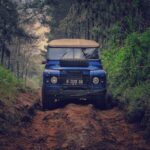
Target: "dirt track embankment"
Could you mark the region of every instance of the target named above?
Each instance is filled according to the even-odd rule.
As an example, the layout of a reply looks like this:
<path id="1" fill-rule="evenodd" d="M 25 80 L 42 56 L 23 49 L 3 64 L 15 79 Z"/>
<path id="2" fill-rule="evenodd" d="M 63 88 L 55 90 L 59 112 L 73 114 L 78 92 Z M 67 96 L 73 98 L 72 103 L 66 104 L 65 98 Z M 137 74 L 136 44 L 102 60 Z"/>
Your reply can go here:
<path id="1" fill-rule="evenodd" d="M 69 104 L 63 108 L 59 108 L 54 110 L 48 111 L 44 111 L 38 110 L 32 120 L 31 123 L 21 128 L 19 128 L 20 134 L 11 137 L 3 136 L 3 143 L 5 140 L 5 144 L 3 144 L 2 150 L 82 150 L 142 150 L 148 150 L 149 146 L 142 137 L 139 131 L 134 126 L 127 123 L 124 118 L 124 114 L 118 108 L 114 108 L 109 110 L 99 110 L 94 108 L 91 104 L 87 105 Z"/>

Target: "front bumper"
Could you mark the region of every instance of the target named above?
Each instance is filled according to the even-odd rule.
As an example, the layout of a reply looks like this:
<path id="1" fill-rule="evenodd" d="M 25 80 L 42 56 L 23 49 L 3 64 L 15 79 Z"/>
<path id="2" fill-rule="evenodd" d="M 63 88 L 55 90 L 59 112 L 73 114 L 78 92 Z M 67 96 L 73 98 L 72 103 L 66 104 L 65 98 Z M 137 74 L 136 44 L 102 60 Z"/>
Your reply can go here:
<path id="1" fill-rule="evenodd" d="M 95 90 L 91 89 L 93 90 L 89 89 L 85 89 L 81 90 L 75 89 L 66 89 L 68 90 L 60 89 L 55 90 L 53 89 L 48 89 L 50 90 L 45 90 L 45 94 L 48 96 L 52 96 L 50 95 L 60 98 L 78 98 L 91 96 L 98 95 L 102 95 L 106 93 L 106 89 L 93 89 Z"/>

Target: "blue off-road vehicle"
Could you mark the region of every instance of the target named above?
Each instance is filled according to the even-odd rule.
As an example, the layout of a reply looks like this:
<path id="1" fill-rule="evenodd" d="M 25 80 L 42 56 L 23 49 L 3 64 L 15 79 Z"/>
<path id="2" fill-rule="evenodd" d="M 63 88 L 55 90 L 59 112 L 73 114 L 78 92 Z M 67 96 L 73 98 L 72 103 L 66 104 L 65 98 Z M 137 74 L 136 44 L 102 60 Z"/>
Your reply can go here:
<path id="1" fill-rule="evenodd" d="M 43 109 L 50 109 L 54 108 L 62 101 L 69 99 L 75 98 L 81 100 L 90 100 L 94 104 L 99 107 L 104 106 L 106 102 L 105 100 L 106 90 L 106 73 L 103 69 L 101 61 L 99 58 L 99 44 L 94 41 L 81 39 L 62 39 L 58 40 L 54 40 L 49 43 L 47 50 L 47 55 L 45 69 L 43 73 L 42 99 Z"/>

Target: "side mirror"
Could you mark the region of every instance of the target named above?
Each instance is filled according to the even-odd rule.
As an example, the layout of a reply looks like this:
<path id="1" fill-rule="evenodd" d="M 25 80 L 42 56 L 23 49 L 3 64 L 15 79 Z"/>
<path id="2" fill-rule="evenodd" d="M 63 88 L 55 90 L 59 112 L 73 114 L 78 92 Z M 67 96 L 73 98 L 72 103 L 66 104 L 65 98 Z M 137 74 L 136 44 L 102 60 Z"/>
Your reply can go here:
<path id="1" fill-rule="evenodd" d="M 43 60 L 41 64 L 46 64 L 47 63 L 46 59 L 44 62 Z"/>

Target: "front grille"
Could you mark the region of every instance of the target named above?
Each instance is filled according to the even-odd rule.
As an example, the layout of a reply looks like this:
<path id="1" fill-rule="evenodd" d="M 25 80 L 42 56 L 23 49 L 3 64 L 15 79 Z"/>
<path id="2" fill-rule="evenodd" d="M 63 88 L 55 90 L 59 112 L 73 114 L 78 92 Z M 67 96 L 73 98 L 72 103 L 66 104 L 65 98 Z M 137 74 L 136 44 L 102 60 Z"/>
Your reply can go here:
<path id="1" fill-rule="evenodd" d="M 84 60 L 60 60 L 60 66 L 63 67 L 88 67 L 89 65 L 88 61 Z"/>

